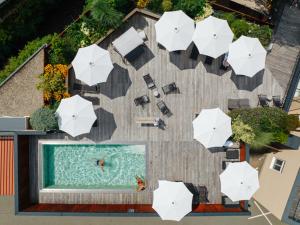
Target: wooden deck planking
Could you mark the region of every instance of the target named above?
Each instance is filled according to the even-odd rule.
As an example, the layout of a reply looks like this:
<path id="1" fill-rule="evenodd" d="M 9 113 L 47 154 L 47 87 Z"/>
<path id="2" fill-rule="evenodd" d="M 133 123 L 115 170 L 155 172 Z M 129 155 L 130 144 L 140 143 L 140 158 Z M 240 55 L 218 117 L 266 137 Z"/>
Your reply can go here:
<path id="1" fill-rule="evenodd" d="M 251 91 L 238 89 L 232 79 L 236 78 L 231 71 L 222 74 L 218 67 L 220 61 L 215 61 L 212 66 L 207 67 L 203 65 L 204 56 L 198 56 L 198 61 L 194 62 L 187 57 L 188 53 L 184 53 L 180 56 L 171 56 L 179 66 L 191 67 L 187 69 L 180 69 L 170 61 L 170 54 L 165 50 L 158 48 L 155 38 L 154 19 L 138 14 L 130 19 L 121 30 L 117 30 L 99 45 L 106 48 L 111 52 L 112 61 L 128 71 L 131 84 L 125 95 L 111 99 L 104 94 L 85 94 L 91 96 L 99 96 L 101 111 L 98 106 L 94 106 L 100 120 L 99 127 L 93 128 L 89 134 L 74 138 L 78 140 L 85 138 L 96 142 L 109 141 L 120 142 L 145 142 L 148 148 L 147 175 L 147 189 L 140 193 L 109 192 L 97 193 L 83 193 L 79 194 L 69 193 L 57 193 L 53 194 L 43 193 L 39 195 L 39 203 L 66 203 L 73 204 L 80 203 L 119 204 L 123 203 L 134 204 L 150 204 L 152 200 L 152 191 L 156 188 L 158 179 L 178 180 L 206 186 L 208 190 L 208 198 L 210 203 L 221 203 L 220 181 L 218 176 L 221 171 L 221 163 L 225 156 L 224 152 L 217 152 L 213 153 L 206 149 L 199 143 L 193 140 L 192 120 L 195 118 L 195 114 L 204 108 L 219 107 L 227 112 L 227 98 L 249 98 L 251 106 L 257 106 L 257 94 L 278 95 L 283 95 L 285 90 L 273 76 L 267 65 L 264 75 L 260 75 L 251 80 L 247 79 L 237 81 L 239 85 L 252 86 Z M 120 56 L 112 48 L 110 43 L 130 26 L 144 29 L 149 41 L 145 43 L 155 57 L 146 63 L 144 59 L 151 55 L 150 51 L 139 57 L 138 62 L 144 66 L 137 70 L 131 65 L 124 64 Z M 148 90 L 142 77 L 149 72 L 159 89 L 163 99 L 173 114 L 169 119 L 161 114 L 156 106 L 157 99 L 153 96 L 152 92 Z M 108 95 L 122 95 L 125 89 L 126 73 L 114 70 L 106 86 L 102 86 L 102 92 L 106 90 Z M 153 127 L 142 127 L 135 123 L 135 117 L 157 116 L 163 119 L 168 127 L 163 131 Z M 180 94 L 163 95 L 160 87 L 174 81 L 180 89 Z M 134 106 L 133 99 L 146 93 L 152 102 L 143 108 Z M 115 130 L 113 123 L 108 116 L 103 114 L 103 109 L 113 114 L 117 127 Z M 64 139 L 65 134 L 51 134 L 45 138 Z M 32 151 L 36 151 L 36 143 L 32 143 Z M 114 130 L 111 136 L 107 133 Z"/>

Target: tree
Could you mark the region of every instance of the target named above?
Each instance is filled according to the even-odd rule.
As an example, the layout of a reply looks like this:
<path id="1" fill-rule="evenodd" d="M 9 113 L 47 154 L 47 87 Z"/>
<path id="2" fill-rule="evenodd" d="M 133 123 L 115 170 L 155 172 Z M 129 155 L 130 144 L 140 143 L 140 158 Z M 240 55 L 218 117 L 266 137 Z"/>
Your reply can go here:
<path id="1" fill-rule="evenodd" d="M 58 128 L 57 120 L 54 113 L 55 113 L 54 110 L 51 109 L 47 107 L 42 107 L 34 112 L 30 117 L 30 123 L 31 127 L 35 130 L 45 131 L 54 130 Z"/>

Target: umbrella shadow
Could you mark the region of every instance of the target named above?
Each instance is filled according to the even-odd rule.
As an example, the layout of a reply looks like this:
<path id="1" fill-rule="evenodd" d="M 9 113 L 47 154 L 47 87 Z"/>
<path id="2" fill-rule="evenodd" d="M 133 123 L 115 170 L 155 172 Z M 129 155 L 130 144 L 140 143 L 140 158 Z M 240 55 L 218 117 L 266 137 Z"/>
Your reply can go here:
<path id="1" fill-rule="evenodd" d="M 145 45 L 141 45 L 135 49 L 127 55 L 126 56 L 127 61 L 137 70 L 138 70 L 143 66 L 146 64 L 155 57 L 151 50 Z"/>
<path id="2" fill-rule="evenodd" d="M 204 203 L 204 204 L 209 202 L 208 198 L 208 191 L 206 187 L 205 186 L 201 186 L 197 185 L 197 186 L 192 183 L 190 183 L 184 182 L 184 184 L 187 188 L 193 195 L 192 204 L 192 208 L 195 209 L 199 204 Z"/>
<path id="3" fill-rule="evenodd" d="M 198 54 L 196 53 L 192 53 L 194 46 L 192 43 L 187 49 L 186 51 L 181 51 L 169 52 L 169 59 L 171 63 L 175 65 L 178 69 L 182 70 L 189 69 L 195 69 L 198 64 L 200 61 L 200 57 L 198 56 L 191 56 L 194 54 Z"/>
<path id="4" fill-rule="evenodd" d="M 231 79 L 239 90 L 253 91 L 255 89 L 263 83 L 264 69 L 254 75 L 252 78 L 250 77 L 245 76 L 241 75 L 236 75 L 233 70 L 231 74 Z"/>
<path id="5" fill-rule="evenodd" d="M 125 96 L 128 90 L 132 83 L 131 79 L 130 79 L 128 70 L 115 63 L 114 64 L 114 68 L 110 74 L 106 82 L 104 83 L 99 84 L 100 92 L 102 94 L 112 99 L 123 96 Z"/>
<path id="6" fill-rule="evenodd" d="M 221 68 L 224 56 L 225 55 L 222 55 L 215 59 L 213 59 L 211 64 L 208 64 L 204 61 L 206 61 L 206 57 L 205 55 L 201 55 L 201 60 L 205 69 L 207 73 L 212 74 L 217 76 L 221 76 L 228 72 L 231 69 L 229 68 L 225 69 Z"/>
<path id="7" fill-rule="evenodd" d="M 210 151 L 212 153 L 214 153 L 225 152 L 225 148 L 223 147 L 210 147 L 212 148 L 207 148 L 209 152 Z"/>
<path id="8" fill-rule="evenodd" d="M 95 139 L 94 141 L 102 141 L 111 139 L 111 138 L 117 127 L 114 116 L 111 112 L 109 112 L 104 109 L 100 107 L 101 108 L 96 109 L 95 111 L 97 118 L 97 119 L 93 126 L 92 131 L 92 132 L 96 132 L 97 135 L 92 135 L 97 137 Z"/>

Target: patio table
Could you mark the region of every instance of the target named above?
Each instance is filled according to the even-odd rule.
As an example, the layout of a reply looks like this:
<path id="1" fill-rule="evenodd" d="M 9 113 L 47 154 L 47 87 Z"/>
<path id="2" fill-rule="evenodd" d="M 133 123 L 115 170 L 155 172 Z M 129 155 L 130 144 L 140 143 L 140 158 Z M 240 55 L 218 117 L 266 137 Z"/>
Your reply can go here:
<path id="1" fill-rule="evenodd" d="M 115 40 L 112 43 L 117 52 L 124 58 L 124 57 L 139 46 L 143 44 L 144 44 L 144 42 L 142 38 L 136 30 L 132 27 L 129 29 L 119 37 Z"/>

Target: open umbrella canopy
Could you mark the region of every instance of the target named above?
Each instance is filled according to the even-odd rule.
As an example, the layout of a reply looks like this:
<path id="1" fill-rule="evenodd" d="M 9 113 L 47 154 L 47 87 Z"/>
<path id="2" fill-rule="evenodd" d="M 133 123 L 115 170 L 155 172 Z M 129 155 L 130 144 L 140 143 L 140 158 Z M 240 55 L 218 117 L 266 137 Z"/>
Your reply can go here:
<path id="1" fill-rule="evenodd" d="M 241 36 L 238 40 L 229 45 L 229 53 L 227 61 L 231 66 L 237 75 L 244 75 L 249 77 L 253 77 L 258 72 L 265 68 L 266 55 L 267 53 L 265 49 L 257 38 L 253 38 L 244 36 Z"/>
<path id="2" fill-rule="evenodd" d="M 76 78 L 87 84 L 91 86 L 102 82 L 106 82 L 107 79 L 110 73 L 113 68 L 113 65 L 108 51 L 103 49 L 97 45 L 95 44 L 79 49 L 73 61 L 72 60 L 72 65 L 74 69 Z"/>
<path id="3" fill-rule="evenodd" d="M 211 16 L 201 21 L 196 24 L 196 28 L 192 39 L 198 49 L 199 53 L 208 56 L 216 58 L 227 52 L 228 52 L 229 46 L 233 39 L 234 35 L 229 26 L 226 20 L 221 19 Z"/>
<path id="4" fill-rule="evenodd" d="M 159 186 L 153 193 L 153 203 L 152 207 L 160 216 L 164 220 L 172 220 L 179 221 L 187 214 L 192 211 L 192 201 L 193 195 L 186 187 L 183 182 L 174 182 L 163 180 L 159 180 Z"/>
<path id="5" fill-rule="evenodd" d="M 172 11 L 164 13 L 159 20 L 155 25 L 156 35 L 156 41 L 165 47 L 169 51 L 186 50 L 192 41 L 192 38 L 195 27 L 194 26 L 194 21 L 183 12 L 184 11 L 179 10 L 177 11 Z"/>
<path id="6" fill-rule="evenodd" d="M 230 163 L 225 170 L 225 171 L 220 174 L 221 188 L 221 192 L 229 197 L 232 201 L 249 200 L 258 189 L 259 187 L 258 171 L 252 167 L 246 162 Z"/>
<path id="7" fill-rule="evenodd" d="M 56 111 L 56 115 L 58 118 L 59 129 L 69 134 L 74 137 L 85 133 L 89 133 L 91 128 L 93 124 L 97 118 L 93 108 L 92 102 L 84 99 L 78 95 L 68 98 L 62 100 L 59 106 Z"/>
<path id="8" fill-rule="evenodd" d="M 224 113 L 223 111 L 218 108 L 211 109 L 203 109 L 196 119 L 193 120 L 194 138 L 204 145 L 206 148 L 217 147 L 222 147 L 230 136 L 232 135 L 231 122 L 231 118 Z"/>

